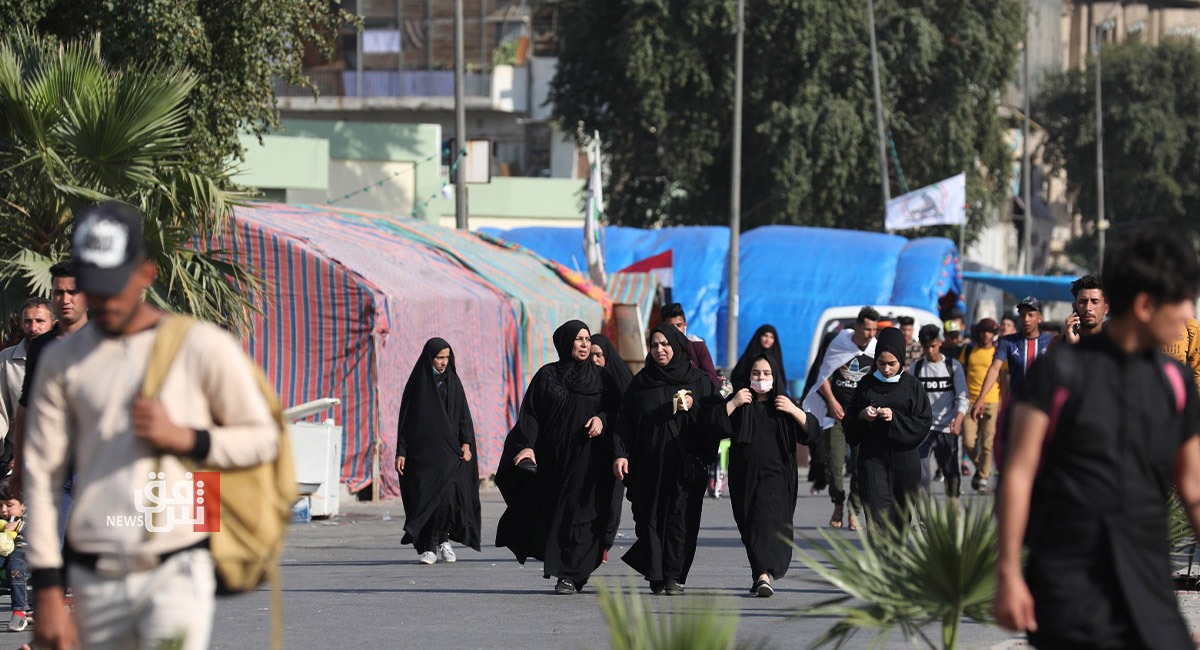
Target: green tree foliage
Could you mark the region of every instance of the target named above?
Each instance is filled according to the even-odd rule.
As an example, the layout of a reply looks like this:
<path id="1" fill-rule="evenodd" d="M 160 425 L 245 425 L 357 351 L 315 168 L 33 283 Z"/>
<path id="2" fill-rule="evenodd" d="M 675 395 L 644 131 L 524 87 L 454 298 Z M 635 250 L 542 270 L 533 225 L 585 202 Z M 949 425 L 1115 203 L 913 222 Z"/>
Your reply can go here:
<path id="1" fill-rule="evenodd" d="M 1200 231 L 1200 48 L 1191 39 L 1171 38 L 1156 46 L 1130 43 L 1105 46 L 1102 51 L 1102 74 L 1106 219 L 1112 224 L 1111 236 L 1119 236 L 1122 225 L 1157 220 L 1195 238 Z M 1035 109 L 1035 117 L 1046 129 L 1045 159 L 1052 168 L 1066 173 L 1068 190 L 1083 221 L 1085 234 L 1070 247 L 1074 261 L 1086 267 L 1095 268 L 1097 249 L 1095 242 L 1097 207 L 1095 96 L 1095 68 L 1090 66 L 1048 78 Z"/>
<path id="2" fill-rule="evenodd" d="M 189 97 L 188 115 L 193 125 L 187 136 L 210 169 L 219 169 L 242 152 L 237 135 L 244 130 L 259 136 L 280 128 L 272 84 L 275 76 L 297 86 L 305 82 L 302 65 L 308 42 L 330 55 L 332 40 L 341 24 L 353 18 L 340 9 L 337 1 L 323 0 L 0 0 L 0 23 L 7 30 L 23 26 L 65 41 L 100 34 L 101 53 L 107 63 L 118 68 L 139 64 L 185 66 L 197 76 Z"/>
<path id="3" fill-rule="evenodd" d="M 551 89 L 556 118 L 567 133 L 600 131 L 611 171 L 607 210 L 612 222 L 629 225 L 720 223 L 728 219 L 735 0 L 563 0 L 560 13 L 561 61 Z M 747 3 L 742 207 L 744 227 L 776 223 L 882 230 L 883 225 L 865 2 L 836 0 L 753 0 Z M 876 8 L 885 110 L 896 153 L 911 189 L 967 171 L 973 231 L 982 226 L 982 206 L 1003 202 L 1012 163 L 1003 141 L 1004 125 L 997 111 L 999 96 L 1014 71 L 1024 18 L 1020 0 L 877 0 Z M 902 190 L 897 168 L 890 163 L 893 196 Z"/>
<path id="4" fill-rule="evenodd" d="M 147 248 L 160 276 L 149 298 L 158 304 L 240 329 L 246 328 L 257 282 L 248 272 L 227 262 L 219 253 L 195 251 L 193 242 L 224 231 L 236 196 L 225 190 L 229 177 L 223 172 L 211 172 L 189 137 L 188 98 L 197 84 L 197 76 L 179 67 L 149 64 L 115 70 L 103 63 L 98 37 L 63 44 L 20 27 L 0 39 L 0 241 L 0 310 L 7 315 L 19 301 L 32 294 L 49 295 L 49 265 L 69 255 L 69 231 L 73 213 L 87 204 L 115 197 L 139 206 L 146 215 Z"/>

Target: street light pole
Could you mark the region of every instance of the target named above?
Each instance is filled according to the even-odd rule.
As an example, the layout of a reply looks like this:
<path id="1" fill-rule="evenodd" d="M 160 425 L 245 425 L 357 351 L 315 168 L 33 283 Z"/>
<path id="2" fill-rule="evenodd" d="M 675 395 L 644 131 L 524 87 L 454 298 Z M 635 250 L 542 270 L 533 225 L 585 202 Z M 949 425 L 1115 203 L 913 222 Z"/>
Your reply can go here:
<path id="1" fill-rule="evenodd" d="M 1031 103 L 1030 96 L 1030 88 L 1029 59 L 1031 36 L 1030 21 L 1028 17 L 1023 54 L 1023 108 L 1022 145 L 1022 200 L 1024 204 L 1024 224 L 1022 242 L 1022 274 L 1032 274 L 1032 249 L 1033 209 L 1031 195 L 1031 183 L 1030 120 Z"/>
<path id="2" fill-rule="evenodd" d="M 886 222 L 886 205 L 891 200 L 889 175 L 886 152 L 884 123 L 879 70 L 879 62 L 876 41 L 875 18 L 873 0 L 867 0 L 870 50 L 872 69 L 872 76 L 878 140 L 879 160 L 881 179 L 881 188 L 885 218 Z"/>
<path id="3" fill-rule="evenodd" d="M 1102 36 L 1100 25 L 1096 29 L 1096 39 L 1094 48 L 1095 68 L 1096 134 L 1096 165 L 1097 187 L 1097 214 L 1098 248 L 1099 257 L 1098 268 L 1102 272 L 1105 253 L 1107 223 L 1105 217 L 1104 186 L 1103 129 L 1102 93 L 1101 88 L 1101 51 L 1100 40 Z"/>
<path id="4" fill-rule="evenodd" d="M 743 105 L 743 58 L 745 21 L 744 17 L 745 0 L 738 0 L 737 5 L 735 44 L 735 73 L 734 106 L 731 161 L 730 212 L 730 236 L 727 318 L 726 329 L 726 347 L 725 366 L 732 368 L 737 359 L 739 300 L 740 206 Z"/>
<path id="5" fill-rule="evenodd" d="M 454 48 L 455 118 L 455 140 L 458 151 L 451 153 L 458 162 L 455 180 L 455 201 L 456 229 L 468 230 L 467 189 L 465 179 L 465 156 L 463 152 L 467 144 L 464 89 L 464 55 L 463 0 L 455 0 L 454 12 Z"/>

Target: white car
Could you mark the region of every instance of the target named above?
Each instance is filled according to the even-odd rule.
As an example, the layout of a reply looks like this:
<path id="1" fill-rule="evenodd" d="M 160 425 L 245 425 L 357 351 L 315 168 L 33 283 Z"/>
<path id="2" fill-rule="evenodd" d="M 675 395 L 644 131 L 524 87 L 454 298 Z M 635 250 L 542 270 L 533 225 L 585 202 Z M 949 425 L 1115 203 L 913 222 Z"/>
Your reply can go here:
<path id="1" fill-rule="evenodd" d="M 810 369 L 820 350 L 822 341 L 826 335 L 835 334 L 845 328 L 852 327 L 863 305 L 827 308 L 818 319 L 818 326 L 814 331 L 809 350 L 806 369 Z M 880 313 L 881 321 L 889 321 L 898 328 L 898 319 L 903 316 L 911 316 L 914 320 L 914 336 L 925 324 L 936 324 L 940 329 L 943 324 L 934 313 L 925 310 L 902 306 L 872 305 Z"/>

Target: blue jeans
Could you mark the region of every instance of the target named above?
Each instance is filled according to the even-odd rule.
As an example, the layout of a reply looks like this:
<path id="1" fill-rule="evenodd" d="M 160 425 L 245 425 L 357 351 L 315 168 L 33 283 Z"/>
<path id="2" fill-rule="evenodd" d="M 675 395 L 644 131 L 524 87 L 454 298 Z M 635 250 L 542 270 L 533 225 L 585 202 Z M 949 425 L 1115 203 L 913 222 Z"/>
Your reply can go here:
<path id="1" fill-rule="evenodd" d="M 13 611 L 28 611 L 29 597 L 27 582 L 28 578 L 28 572 L 25 551 L 22 547 L 14 550 L 7 558 L 0 558 L 0 565 L 7 569 L 5 583 L 11 590 L 11 607 Z"/>

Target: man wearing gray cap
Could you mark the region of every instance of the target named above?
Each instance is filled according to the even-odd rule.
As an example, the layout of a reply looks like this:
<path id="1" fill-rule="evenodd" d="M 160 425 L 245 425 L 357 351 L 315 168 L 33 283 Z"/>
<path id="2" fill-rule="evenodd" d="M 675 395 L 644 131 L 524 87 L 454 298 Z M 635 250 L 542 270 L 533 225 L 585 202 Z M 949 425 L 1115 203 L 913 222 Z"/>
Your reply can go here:
<path id="1" fill-rule="evenodd" d="M 142 397 L 142 384 L 166 314 L 143 301 L 155 278 L 155 266 L 145 255 L 142 214 L 131 205 L 110 200 L 85 208 L 76 215 L 72 241 L 78 287 L 87 294 L 90 325 L 47 350 L 36 372 L 25 443 L 26 491 L 31 517 L 27 530 L 32 583 L 37 591 L 35 641 L 42 647 L 130 648 L 170 646 L 198 650 L 208 647 L 214 609 L 215 581 L 213 560 L 208 549 L 209 533 L 220 525 L 203 518 L 198 497 L 202 487 L 180 459 L 218 469 L 250 467 L 275 458 L 280 436 L 267 402 L 260 390 L 250 362 L 232 337 L 214 325 L 194 324 L 188 328 L 154 398 Z M 74 504 L 67 527 L 68 547 L 61 553 L 55 524 L 69 457 L 74 457 Z M 79 629 L 65 611 L 61 570 L 65 562 L 72 564 L 69 574 Z M 211 500 L 220 476 L 214 485 L 203 485 Z"/>

